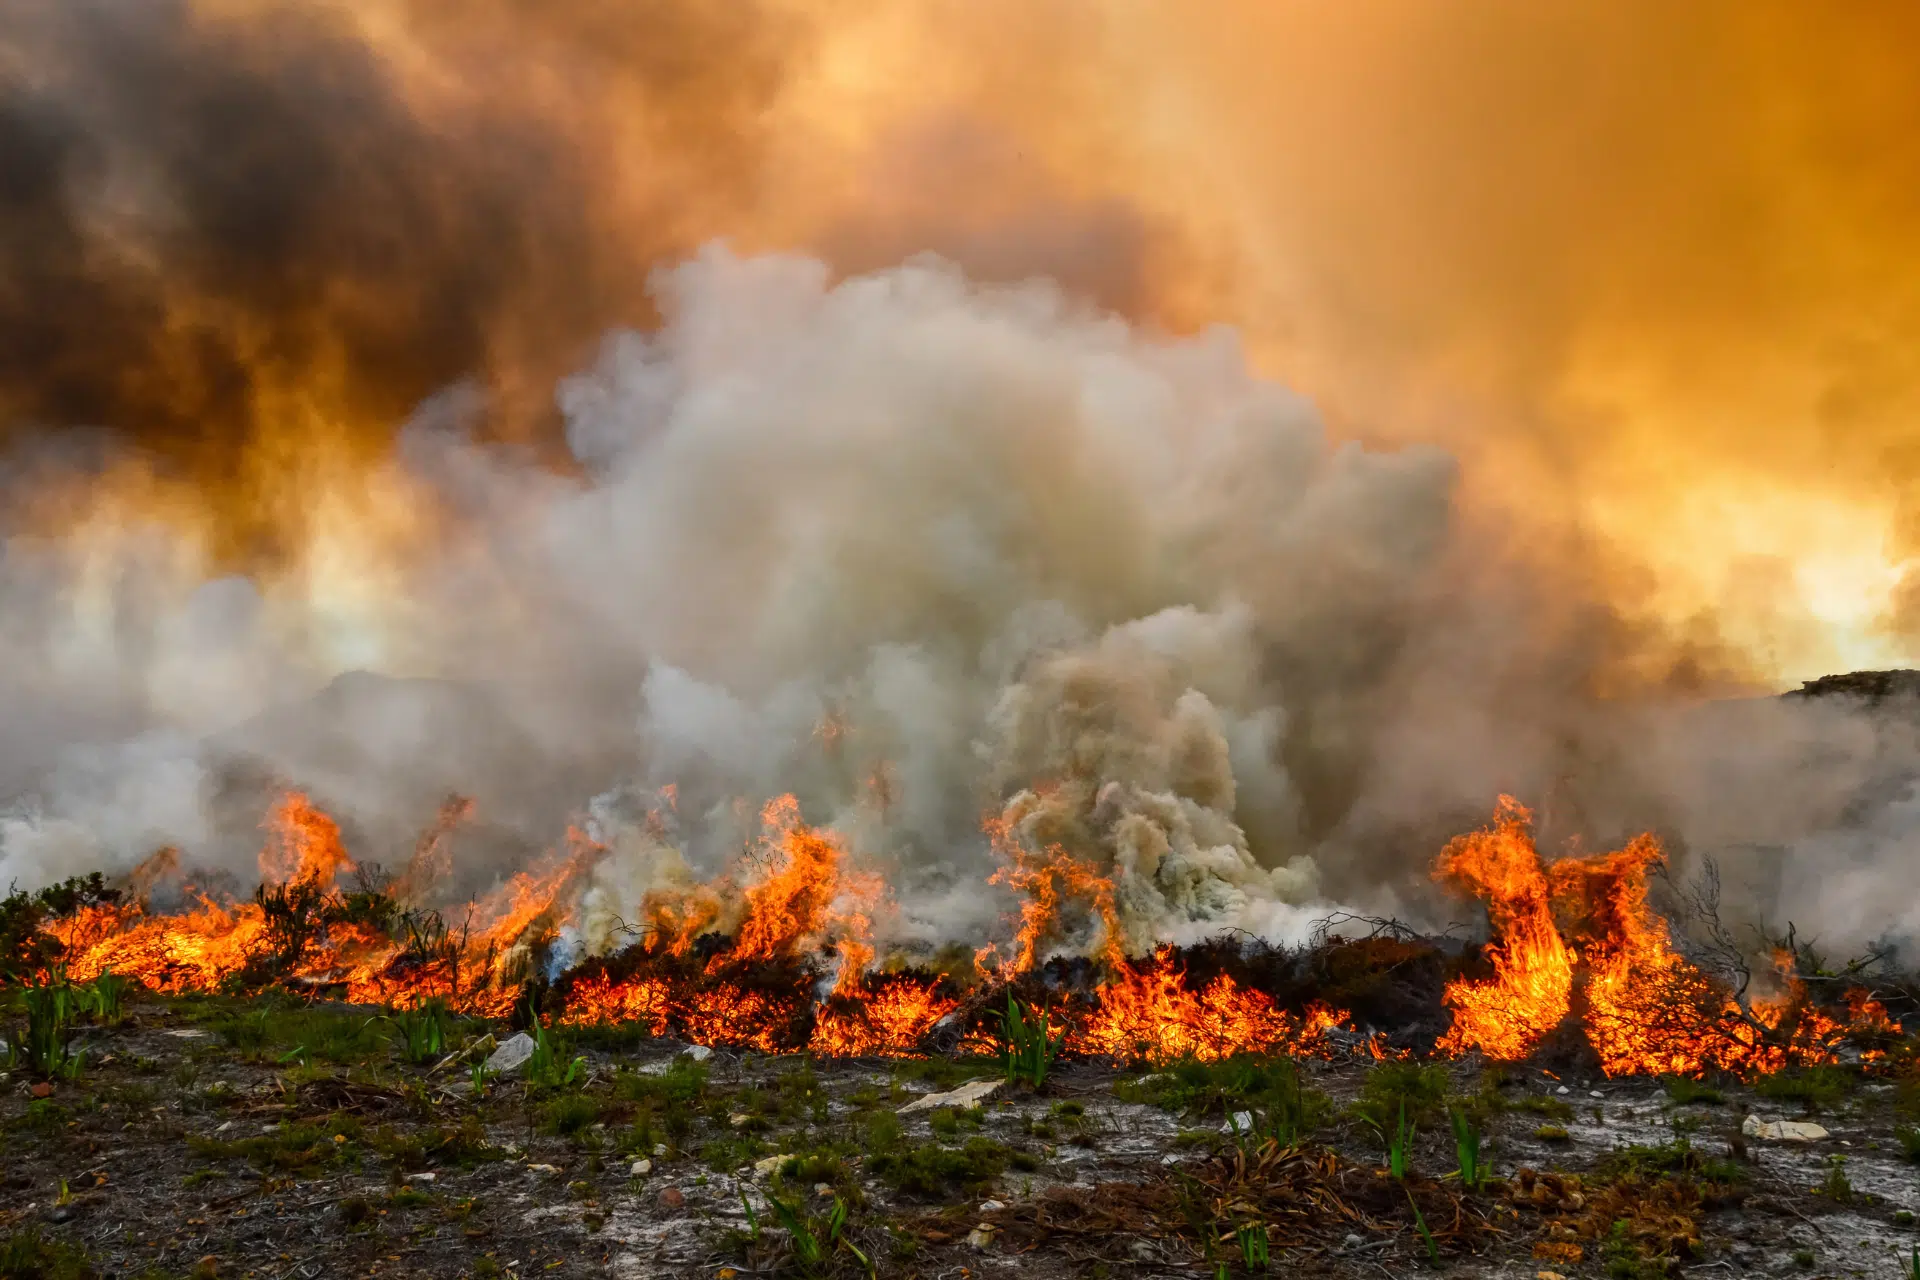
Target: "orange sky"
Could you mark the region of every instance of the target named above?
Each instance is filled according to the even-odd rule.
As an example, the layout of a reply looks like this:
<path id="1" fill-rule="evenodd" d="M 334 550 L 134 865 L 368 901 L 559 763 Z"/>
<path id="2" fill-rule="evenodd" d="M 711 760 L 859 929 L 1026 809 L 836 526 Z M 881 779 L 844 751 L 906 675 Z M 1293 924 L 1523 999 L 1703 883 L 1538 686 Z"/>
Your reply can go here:
<path id="1" fill-rule="evenodd" d="M 496 389 L 500 432 L 541 437 L 551 386 L 612 323 L 646 323 L 646 270 L 717 235 L 748 249 L 800 248 L 856 271 L 932 248 L 991 278 L 1046 273 L 1135 318 L 1178 329 L 1235 324 L 1261 367 L 1314 397 L 1339 432 L 1374 440 L 1440 440 L 1464 458 L 1467 512 L 1603 581 L 1621 613 L 1736 654 L 1735 665 L 1772 682 L 1914 658 L 1920 584 L 1903 586 L 1920 530 L 1911 481 L 1920 460 L 1920 78 L 1911 72 L 1920 14 L 1911 4 L 1485 0 L 1450 6 L 1411 0 L 1107 0 L 761 0 L 757 5 L 476 2 L 203 0 L 181 57 L 279 82 L 320 48 L 378 88 L 303 98 L 319 132 L 338 131 L 345 178 L 304 227 L 410 208 L 390 263 L 376 233 L 331 258 L 291 235 L 283 259 L 322 263 L 321 280 L 262 295 L 169 251 L 161 217 L 96 230 L 165 321 L 140 337 L 153 367 L 100 414 L 178 419 L 189 443 L 156 444 L 158 489 L 144 461 L 94 484 L 96 533 L 160 504 L 177 521 L 206 521 L 216 560 L 270 548 L 306 591 L 376 598 L 380 563 L 423 535 L 404 486 L 365 476 L 406 408 L 446 380 L 476 372 Z M 48 18 L 8 69 L 78 103 L 112 62 Z M 172 376 L 209 339 L 257 375 L 238 399 Z M 370 363 L 351 339 L 371 327 L 390 352 L 431 331 L 420 358 Z M 58 422 L 58 411 L 0 383 L 0 408 Z M 367 164 L 404 131 L 410 152 L 388 172 Z M 470 335 L 445 336 L 446 309 L 471 303 Z M 115 186 L 115 208 L 143 206 L 133 181 Z M 435 271 L 459 286 L 412 288 Z"/>

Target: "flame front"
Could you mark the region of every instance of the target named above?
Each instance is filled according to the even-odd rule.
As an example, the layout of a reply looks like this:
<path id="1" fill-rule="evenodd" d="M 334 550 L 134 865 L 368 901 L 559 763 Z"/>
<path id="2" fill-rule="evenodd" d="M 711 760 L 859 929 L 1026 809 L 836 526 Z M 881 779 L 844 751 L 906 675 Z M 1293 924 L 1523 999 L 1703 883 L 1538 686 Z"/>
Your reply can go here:
<path id="1" fill-rule="evenodd" d="M 1746 1074 L 1834 1060 L 1836 1041 L 1852 1032 L 1888 1029 L 1885 1010 L 1863 994 L 1849 997 L 1853 1013 L 1845 1024 L 1815 1008 L 1788 955 L 1776 955 L 1775 994 L 1746 1001 L 1674 950 L 1668 927 L 1648 902 L 1648 873 L 1666 858 L 1653 836 L 1641 835 L 1617 851 L 1544 863 L 1532 841 L 1530 813 L 1511 797 L 1502 796 L 1492 826 L 1458 838 L 1445 849 L 1434 867 L 1435 877 L 1486 902 L 1493 938 L 1485 951 L 1495 977 L 1451 982 L 1444 997 L 1455 1018 L 1437 1047 L 1454 1055 L 1475 1048 L 1500 1061 L 1523 1059 L 1550 1033 L 1575 1016 L 1606 1074 L 1702 1074 L 1713 1068 Z"/>

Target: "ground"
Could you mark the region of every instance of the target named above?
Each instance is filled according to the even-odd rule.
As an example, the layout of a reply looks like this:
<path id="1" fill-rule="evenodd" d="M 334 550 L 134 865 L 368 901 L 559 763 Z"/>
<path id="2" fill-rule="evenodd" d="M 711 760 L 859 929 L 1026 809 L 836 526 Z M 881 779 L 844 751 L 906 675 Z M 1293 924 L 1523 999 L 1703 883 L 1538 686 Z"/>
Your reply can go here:
<path id="1" fill-rule="evenodd" d="M 1271 1273 L 1342 1277 L 1729 1274 L 1913 1276 L 1920 1189 L 1912 1087 L 1849 1067 L 1697 1089 L 1680 1082 L 1551 1077 L 1537 1068 L 1341 1061 L 1255 1062 L 1163 1072 L 1061 1063 L 1039 1089 L 1001 1084 L 978 1109 L 899 1110 L 929 1092 L 1003 1074 L 995 1060 L 816 1060 L 693 1048 L 628 1029 L 558 1032 L 544 1057 L 511 1075 L 477 1081 L 466 1060 L 405 1049 L 401 1027 L 372 1009 L 192 997 L 132 1001 L 119 1022 L 83 1030 L 78 1075 L 49 1083 L 18 1069 L 0 1078 L 0 1275 L 15 1276 L 670 1276 L 1131 1277 L 1249 1275 L 1264 1247 Z M 1741 1136 L 1746 1117 L 1816 1120 L 1830 1136 L 1801 1144 Z M 511 1035 L 505 1024 L 459 1023 L 445 1049 L 485 1049 Z M 1477 1133 L 1488 1176 L 1477 1190 L 1462 1187 L 1460 1138 Z M 1411 1129 L 1399 1178 L 1390 1169 L 1394 1133 Z"/>

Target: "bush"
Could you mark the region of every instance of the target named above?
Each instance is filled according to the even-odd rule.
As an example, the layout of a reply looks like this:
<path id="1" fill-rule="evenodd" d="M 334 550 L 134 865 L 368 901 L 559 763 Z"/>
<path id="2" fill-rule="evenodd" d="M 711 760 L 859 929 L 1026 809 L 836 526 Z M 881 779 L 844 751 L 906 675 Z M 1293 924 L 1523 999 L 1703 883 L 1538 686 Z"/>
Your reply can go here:
<path id="1" fill-rule="evenodd" d="M 1775 1101 L 1798 1103 L 1809 1114 L 1831 1109 L 1842 1102 L 1853 1086 L 1853 1077 L 1844 1067 L 1817 1066 L 1790 1069 L 1760 1078 L 1753 1084 L 1756 1092 Z"/>
<path id="2" fill-rule="evenodd" d="M 1392 1131 L 1403 1111 L 1409 1123 L 1423 1123 L 1437 1117 L 1447 1093 L 1448 1078 L 1443 1064 L 1422 1064 L 1399 1061 L 1383 1061 L 1374 1065 L 1364 1080 L 1360 1096 L 1353 1109 L 1360 1118 L 1382 1132 Z"/>

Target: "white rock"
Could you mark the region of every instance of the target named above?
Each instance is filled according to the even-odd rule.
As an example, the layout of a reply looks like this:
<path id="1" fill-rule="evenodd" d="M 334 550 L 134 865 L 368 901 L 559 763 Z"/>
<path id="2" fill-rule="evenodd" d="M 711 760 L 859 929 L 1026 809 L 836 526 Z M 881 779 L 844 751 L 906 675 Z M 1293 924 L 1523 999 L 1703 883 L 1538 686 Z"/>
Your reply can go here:
<path id="1" fill-rule="evenodd" d="M 1599 1099 L 1605 1097 L 1601 1090 L 1591 1090 L 1589 1096 L 1596 1099 Z"/>
<path id="2" fill-rule="evenodd" d="M 968 1244 L 978 1250 L 984 1251 L 991 1246 L 994 1236 L 994 1230 L 991 1226 L 983 1224 L 974 1228 L 970 1233 L 967 1239 Z"/>
<path id="3" fill-rule="evenodd" d="M 1828 1131 L 1818 1124 L 1799 1121 L 1779 1121 L 1763 1122 L 1757 1116 L 1749 1114 L 1742 1125 L 1742 1131 L 1745 1136 L 1772 1141 L 1806 1142 L 1823 1140 L 1830 1136 Z"/>
<path id="4" fill-rule="evenodd" d="M 752 1117 L 747 1113 L 732 1113 L 729 1118 L 730 1126 L 737 1128 L 746 1124 Z"/>
<path id="5" fill-rule="evenodd" d="M 523 1068 L 535 1051 L 535 1040 L 524 1032 L 515 1035 L 500 1045 L 486 1061 L 486 1068 L 500 1075 L 509 1074 Z"/>
<path id="6" fill-rule="evenodd" d="M 988 1213 L 1004 1210 L 1005 1206 L 1001 1201 L 991 1199 L 981 1203 L 979 1212 Z"/>
<path id="7" fill-rule="evenodd" d="M 753 1168 L 755 1175 L 761 1177 L 769 1176 L 779 1168 L 790 1156 L 783 1154 L 765 1157 L 754 1163 Z"/>
<path id="8" fill-rule="evenodd" d="M 406 1180 L 410 1182 L 432 1183 L 436 1181 L 437 1176 L 435 1172 L 425 1172 L 410 1174 L 406 1175 Z"/>
<path id="9" fill-rule="evenodd" d="M 643 1158 L 632 1163 L 630 1170 L 630 1177 L 642 1177 L 652 1173 L 652 1160 Z"/>
<path id="10" fill-rule="evenodd" d="M 898 1114 L 903 1115 L 945 1106 L 967 1109 L 977 1106 L 981 1101 L 1001 1087 L 1005 1080 L 995 1078 L 972 1080 L 951 1092 L 926 1094 L 898 1109 Z"/>
<path id="11" fill-rule="evenodd" d="M 695 1062 L 705 1062 L 713 1053 L 710 1047 L 702 1045 L 694 1045 L 687 1051 L 687 1055 Z"/>
<path id="12" fill-rule="evenodd" d="M 655 1158 L 664 1158 L 668 1153 L 668 1148 L 666 1144 L 662 1143 L 656 1143 L 652 1153 Z"/>
<path id="13" fill-rule="evenodd" d="M 193 1028 L 169 1029 L 166 1034 L 176 1038 L 189 1039 L 202 1038 L 208 1035 L 206 1031 Z"/>
<path id="14" fill-rule="evenodd" d="M 1253 1127 L 1253 1117 L 1250 1111 L 1237 1111 L 1232 1114 L 1227 1122 L 1223 1123 L 1220 1132 L 1232 1134 L 1246 1134 L 1251 1132 Z"/>
<path id="15" fill-rule="evenodd" d="M 1560 1095 L 1566 1095 L 1571 1092 L 1569 1086 L 1561 1085 L 1556 1089 L 1556 1093 Z"/>
<path id="16" fill-rule="evenodd" d="M 1179 1157 L 1172 1153 L 1167 1153 L 1161 1157 L 1161 1164 L 1170 1166 L 1179 1163 Z"/>
<path id="17" fill-rule="evenodd" d="M 235 1121 L 229 1120 L 217 1126 L 213 1132 L 216 1134 L 224 1132 L 233 1127 Z"/>

